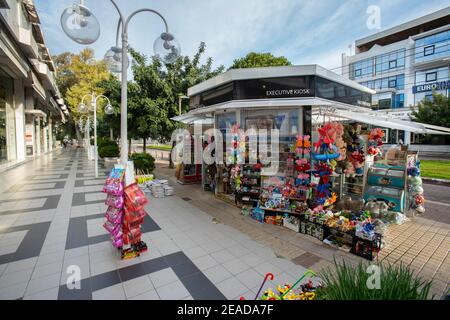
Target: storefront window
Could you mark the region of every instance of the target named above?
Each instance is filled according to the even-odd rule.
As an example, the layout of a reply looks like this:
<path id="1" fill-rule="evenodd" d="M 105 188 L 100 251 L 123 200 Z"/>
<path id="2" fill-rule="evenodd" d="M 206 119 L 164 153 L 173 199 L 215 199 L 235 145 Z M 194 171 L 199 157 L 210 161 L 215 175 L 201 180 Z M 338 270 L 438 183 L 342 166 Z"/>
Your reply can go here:
<path id="1" fill-rule="evenodd" d="M 13 84 L 11 79 L 4 77 L 0 77 L 0 163 L 2 163 L 16 159 L 16 147 L 15 142 L 16 137 L 15 126 L 15 116 L 14 111 L 11 104 L 12 98 L 12 88 Z"/>
<path id="2" fill-rule="evenodd" d="M 6 91 L 2 84 L 0 84 L 0 163 L 6 162 L 7 160 L 7 144 L 6 123 Z"/>
<path id="3" fill-rule="evenodd" d="M 225 113 L 217 115 L 216 120 L 217 125 L 217 129 L 219 130 L 225 135 L 227 130 L 231 130 L 232 126 L 236 124 L 237 123 L 236 119 L 236 115 L 235 111 L 230 113 Z"/>

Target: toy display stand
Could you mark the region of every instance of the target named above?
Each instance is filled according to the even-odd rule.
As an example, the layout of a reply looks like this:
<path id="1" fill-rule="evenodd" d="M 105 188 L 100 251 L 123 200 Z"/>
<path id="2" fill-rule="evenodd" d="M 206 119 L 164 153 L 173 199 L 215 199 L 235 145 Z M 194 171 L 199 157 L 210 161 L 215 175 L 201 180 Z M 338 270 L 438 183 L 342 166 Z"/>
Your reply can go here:
<path id="1" fill-rule="evenodd" d="M 102 191 L 107 193 L 108 197 L 106 203 L 109 207 L 105 216 L 106 220 L 104 227 L 111 233 L 113 245 L 121 251 L 121 259 L 125 260 L 138 257 L 142 253 L 148 250 L 146 243 L 141 240 L 141 227 L 147 214 L 143 208 L 148 202 L 143 191 L 139 187 L 136 181 L 134 166 L 133 161 L 128 161 L 127 165 L 120 164 L 116 164 L 108 178 Z"/>
<path id="2" fill-rule="evenodd" d="M 364 196 L 365 202 L 373 200 L 386 202 L 390 206 L 390 211 L 398 212 L 405 214 L 408 208 L 407 199 L 408 176 L 407 172 L 408 166 L 408 146 L 403 146 L 403 145 L 396 148 L 392 148 L 386 152 L 382 159 L 377 159 L 371 166 L 367 174 Z"/>

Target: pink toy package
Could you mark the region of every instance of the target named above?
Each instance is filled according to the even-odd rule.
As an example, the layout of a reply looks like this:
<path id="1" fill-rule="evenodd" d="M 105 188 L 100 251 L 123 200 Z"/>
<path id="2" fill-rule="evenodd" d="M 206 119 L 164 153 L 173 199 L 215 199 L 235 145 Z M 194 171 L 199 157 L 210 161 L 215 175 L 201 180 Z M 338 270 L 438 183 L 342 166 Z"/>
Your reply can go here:
<path id="1" fill-rule="evenodd" d="M 124 202 L 124 200 L 123 196 L 114 196 L 116 195 L 109 194 L 106 199 L 105 204 L 110 207 L 119 208 L 123 208 Z"/>

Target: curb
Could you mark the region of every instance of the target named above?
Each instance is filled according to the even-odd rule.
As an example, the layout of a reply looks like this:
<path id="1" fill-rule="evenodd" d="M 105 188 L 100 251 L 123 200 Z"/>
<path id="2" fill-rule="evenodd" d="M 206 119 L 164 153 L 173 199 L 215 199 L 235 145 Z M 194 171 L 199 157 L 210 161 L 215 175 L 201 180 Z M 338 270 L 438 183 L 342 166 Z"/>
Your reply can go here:
<path id="1" fill-rule="evenodd" d="M 423 183 L 428 184 L 437 185 L 450 186 L 450 180 L 440 179 L 432 178 L 428 178 L 422 177 L 422 179 Z"/>

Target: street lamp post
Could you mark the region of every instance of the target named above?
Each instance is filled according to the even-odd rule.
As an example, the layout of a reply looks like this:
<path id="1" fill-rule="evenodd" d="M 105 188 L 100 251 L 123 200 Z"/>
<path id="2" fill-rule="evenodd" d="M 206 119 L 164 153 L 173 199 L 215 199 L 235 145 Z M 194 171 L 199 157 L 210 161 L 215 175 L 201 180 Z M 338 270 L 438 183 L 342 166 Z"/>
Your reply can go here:
<path id="1" fill-rule="evenodd" d="M 97 138 L 97 101 L 99 98 L 103 98 L 107 100 L 108 104 L 105 108 L 105 113 L 110 115 L 113 111 L 113 107 L 111 105 L 109 98 L 103 95 L 96 95 L 94 91 L 92 94 L 87 94 L 83 97 L 80 106 L 79 104 L 79 109 L 80 113 L 92 111 L 84 105 L 84 99 L 89 96 L 91 97 L 91 106 L 93 110 L 94 117 L 93 121 L 94 135 L 94 151 L 95 171 L 95 178 L 98 178 L 98 161 Z M 90 140 L 88 135 L 88 145 L 90 150 Z"/>
<path id="2" fill-rule="evenodd" d="M 127 17 L 125 17 L 117 4 L 117 0 L 110 0 L 117 11 L 120 18 L 122 44 L 121 51 L 121 163 L 126 167 L 128 160 L 128 147 L 127 124 L 127 79 L 128 59 L 127 55 L 128 47 L 128 27 L 131 19 L 141 12 L 148 12 L 156 14 L 162 19 L 165 26 L 165 31 L 154 41 L 154 50 L 156 55 L 160 56 L 165 63 L 169 64 L 175 62 L 180 54 L 180 45 L 173 35 L 169 31 L 167 22 L 163 16 L 155 10 L 146 8 L 137 10 L 132 13 Z M 73 40 L 82 44 L 89 44 L 95 42 L 98 38 L 100 29 L 98 21 L 90 10 L 82 4 L 75 4 L 65 10 L 62 15 L 61 20 L 64 32 Z M 83 35 L 83 28 L 88 32 Z M 116 60 L 118 60 L 118 56 L 114 54 Z"/>

